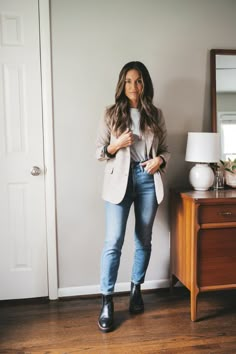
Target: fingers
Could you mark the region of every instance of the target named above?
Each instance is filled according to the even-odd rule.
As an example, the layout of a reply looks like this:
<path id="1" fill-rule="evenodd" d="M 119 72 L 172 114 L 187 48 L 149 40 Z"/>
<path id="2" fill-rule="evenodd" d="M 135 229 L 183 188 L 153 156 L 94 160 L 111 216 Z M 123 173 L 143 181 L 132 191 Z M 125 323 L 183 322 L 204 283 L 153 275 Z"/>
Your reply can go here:
<path id="1" fill-rule="evenodd" d="M 145 161 L 139 164 L 143 167 L 146 166 L 148 164 L 148 160 L 146 161 Z"/>
<path id="2" fill-rule="evenodd" d="M 124 144 L 125 142 L 126 146 L 129 146 L 133 144 L 134 140 L 134 138 L 132 132 L 128 132 L 124 138 Z"/>
<path id="3" fill-rule="evenodd" d="M 125 133 L 126 136 L 125 136 L 127 144 L 129 144 L 126 146 L 128 146 L 132 145 L 134 141 L 134 137 L 132 131 L 129 129 L 127 129 Z"/>
<path id="4" fill-rule="evenodd" d="M 146 166 L 145 170 L 147 173 L 152 175 L 153 174 L 156 172 L 156 168 L 152 167 L 148 167 Z"/>
<path id="5" fill-rule="evenodd" d="M 153 174 L 152 169 L 152 167 L 148 165 L 146 165 L 145 170 L 148 174 Z"/>
<path id="6" fill-rule="evenodd" d="M 128 139 L 134 140 L 133 134 L 132 131 L 128 131 L 126 134 Z"/>
<path id="7" fill-rule="evenodd" d="M 145 161 L 139 164 L 143 167 L 144 167 L 144 169 L 146 172 L 151 174 L 152 168 L 152 163 L 151 165 L 150 160 L 146 160 L 148 161 Z"/>
<path id="8" fill-rule="evenodd" d="M 127 147 L 133 144 L 134 140 L 133 134 L 131 130 L 130 132 L 130 129 L 126 129 L 126 131 L 121 134 L 118 140 L 119 140 L 120 147 Z"/>
<path id="9" fill-rule="evenodd" d="M 153 174 L 159 169 L 157 165 L 153 159 L 152 159 L 145 161 L 139 164 L 143 167 L 145 167 L 144 170 L 149 174 Z"/>
<path id="10" fill-rule="evenodd" d="M 128 128 L 120 135 L 123 136 L 130 133 L 132 134 L 132 131 Z"/>

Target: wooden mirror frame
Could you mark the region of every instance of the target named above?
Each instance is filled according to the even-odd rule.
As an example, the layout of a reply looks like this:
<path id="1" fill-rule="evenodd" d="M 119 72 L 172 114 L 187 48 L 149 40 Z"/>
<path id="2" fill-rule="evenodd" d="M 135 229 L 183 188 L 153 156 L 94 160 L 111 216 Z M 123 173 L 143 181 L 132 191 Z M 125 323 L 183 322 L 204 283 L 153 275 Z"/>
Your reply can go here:
<path id="1" fill-rule="evenodd" d="M 216 103 L 217 105 L 216 98 L 216 55 L 236 55 L 236 48 L 235 50 L 231 49 L 212 49 L 210 52 L 210 63 L 211 83 L 211 110 L 212 130 L 213 132 L 217 132 L 217 112 Z"/>

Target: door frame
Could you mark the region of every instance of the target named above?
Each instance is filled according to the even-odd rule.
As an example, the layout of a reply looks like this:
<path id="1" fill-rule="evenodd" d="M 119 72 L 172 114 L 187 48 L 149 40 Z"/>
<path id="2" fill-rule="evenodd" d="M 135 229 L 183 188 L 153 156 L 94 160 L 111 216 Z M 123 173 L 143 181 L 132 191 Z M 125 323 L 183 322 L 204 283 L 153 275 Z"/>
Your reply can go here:
<path id="1" fill-rule="evenodd" d="M 51 42 L 50 2 L 50 0 L 38 0 L 40 45 L 41 75 L 42 97 L 43 140 L 44 152 L 45 176 L 45 196 L 46 218 L 46 237 L 47 247 L 48 289 L 49 299 L 54 300 L 58 298 L 58 277 L 57 254 L 57 240 L 56 217 L 56 202 L 55 179 L 54 139 L 53 118 L 53 94 L 52 85 Z"/>

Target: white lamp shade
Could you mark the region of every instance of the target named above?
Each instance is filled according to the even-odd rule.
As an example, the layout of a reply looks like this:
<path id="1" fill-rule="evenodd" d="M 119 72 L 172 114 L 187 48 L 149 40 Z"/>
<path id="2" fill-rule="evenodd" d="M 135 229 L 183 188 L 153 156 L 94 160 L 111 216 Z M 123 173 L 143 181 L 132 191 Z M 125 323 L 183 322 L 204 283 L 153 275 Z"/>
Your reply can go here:
<path id="1" fill-rule="evenodd" d="M 187 142 L 186 154 L 185 161 L 204 163 L 218 162 L 220 158 L 220 138 L 219 133 L 214 133 L 194 132 L 189 132 Z"/>

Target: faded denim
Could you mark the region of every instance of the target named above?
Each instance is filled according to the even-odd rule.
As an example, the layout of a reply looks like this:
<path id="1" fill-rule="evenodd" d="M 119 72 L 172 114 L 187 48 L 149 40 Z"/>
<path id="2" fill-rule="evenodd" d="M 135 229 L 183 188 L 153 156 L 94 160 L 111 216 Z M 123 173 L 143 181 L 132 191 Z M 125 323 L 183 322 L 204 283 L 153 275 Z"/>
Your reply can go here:
<path id="1" fill-rule="evenodd" d="M 106 220 L 106 234 L 101 263 L 101 292 L 105 295 L 112 294 L 116 283 L 120 260 L 121 253 L 125 235 L 127 221 L 131 205 L 134 203 L 135 223 L 135 230 L 134 234 L 135 248 L 133 265 L 131 281 L 136 284 L 140 284 L 144 282 L 146 271 L 149 263 L 151 252 L 152 229 L 158 205 L 156 197 L 153 175 L 148 174 L 137 162 L 131 165 L 126 193 L 124 198 L 120 204 L 113 204 L 109 202 L 105 202 Z"/>

